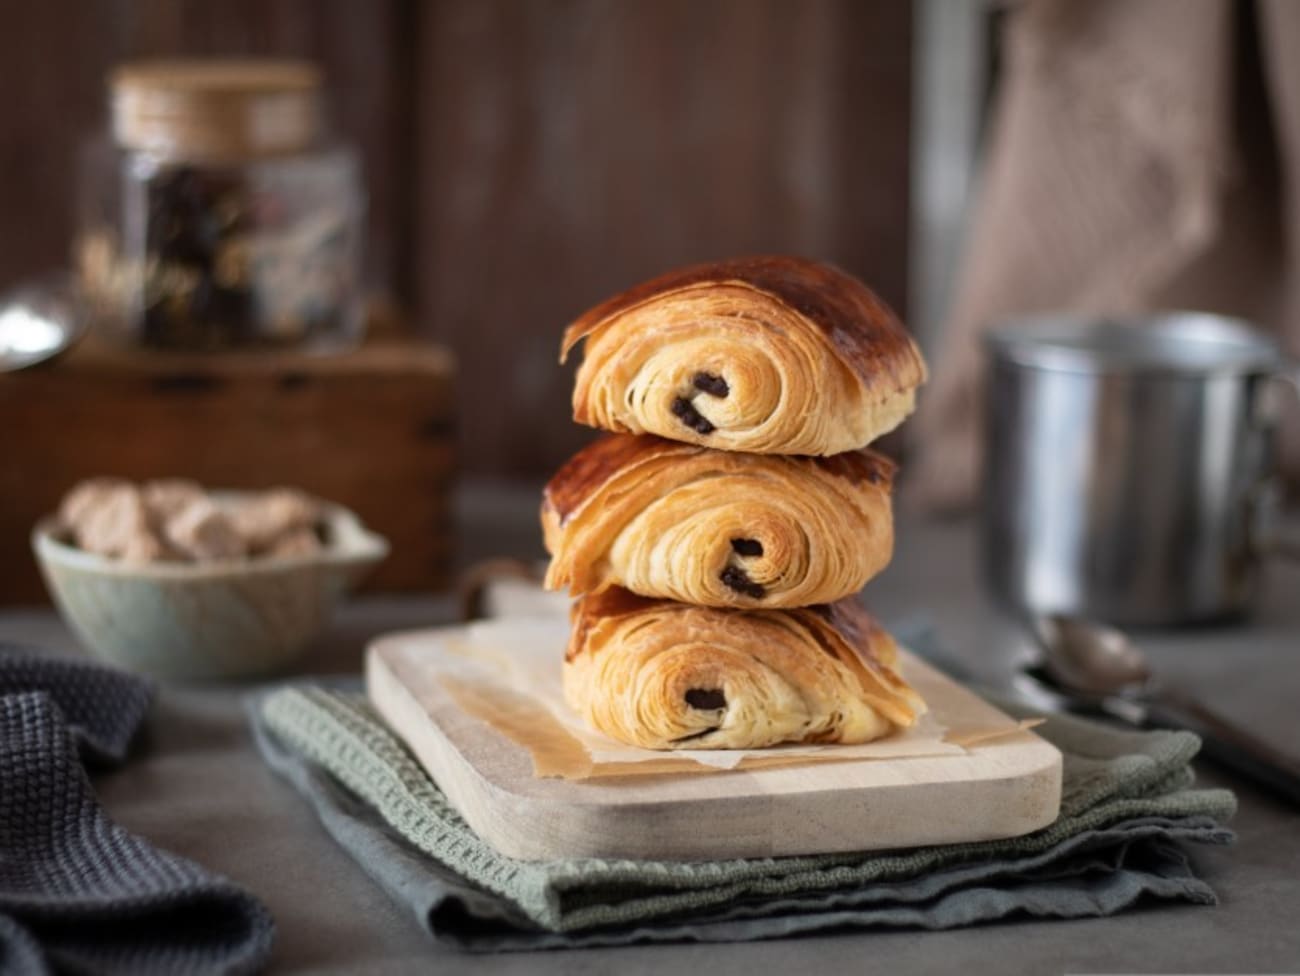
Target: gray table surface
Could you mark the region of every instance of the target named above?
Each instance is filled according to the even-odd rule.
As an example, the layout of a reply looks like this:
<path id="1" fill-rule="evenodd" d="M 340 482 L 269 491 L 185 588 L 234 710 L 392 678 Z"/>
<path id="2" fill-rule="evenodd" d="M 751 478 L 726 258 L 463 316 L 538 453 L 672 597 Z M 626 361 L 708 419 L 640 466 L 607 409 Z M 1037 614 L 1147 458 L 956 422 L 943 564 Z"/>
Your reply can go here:
<path id="1" fill-rule="evenodd" d="M 262 765 L 250 740 L 240 702 L 244 687 L 170 687 L 163 690 L 133 762 L 95 782 L 108 811 L 129 829 L 235 879 L 264 899 L 280 926 L 271 972 L 458 973 L 629 973 L 877 972 L 888 973 L 1283 972 L 1300 970 L 1300 815 L 1206 769 L 1204 780 L 1236 787 L 1242 807 L 1233 824 L 1241 839 L 1232 849 L 1198 851 L 1196 860 L 1223 900 L 1215 908 L 1147 907 L 1110 919 L 1068 922 L 1017 922 L 956 931 L 849 933 L 752 944 L 666 946 L 487 956 L 464 955 L 435 944 L 329 839 L 304 802 Z M 1220 707 L 1280 742 L 1300 743 L 1300 567 L 1279 565 L 1272 568 L 1259 610 L 1247 625 L 1142 636 L 1162 672 L 1177 676 Z M 966 524 L 933 524 L 902 518 L 895 563 L 867 588 L 867 603 L 890 620 L 926 614 L 947 644 L 990 683 L 1003 680 L 1024 648 L 1015 630 L 990 607 L 980 592 L 973 531 Z M 324 674 L 357 671 L 366 640 L 383 631 L 446 622 L 454 612 L 449 599 L 366 597 L 348 606 L 314 652 L 309 667 Z M 478 486 L 461 497 L 462 559 L 498 554 L 537 555 L 534 496 L 503 487 Z M 75 641 L 51 611 L 37 609 L 0 612 L 0 637 L 75 652 Z"/>

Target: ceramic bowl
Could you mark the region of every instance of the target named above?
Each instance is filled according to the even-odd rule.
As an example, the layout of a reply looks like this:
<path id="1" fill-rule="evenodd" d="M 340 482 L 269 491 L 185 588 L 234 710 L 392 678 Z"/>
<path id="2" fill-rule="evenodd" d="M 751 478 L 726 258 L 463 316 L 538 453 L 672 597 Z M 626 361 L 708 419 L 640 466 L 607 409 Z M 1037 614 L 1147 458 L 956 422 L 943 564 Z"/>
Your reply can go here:
<path id="1" fill-rule="evenodd" d="M 339 506 L 326 504 L 323 517 L 328 543 L 318 554 L 292 557 L 268 557 L 208 564 L 158 563 L 133 566 L 84 551 L 61 539 L 57 519 L 45 518 L 33 531 L 32 544 L 46 584 L 63 617 L 85 646 L 110 664 L 171 679 L 237 678 L 287 671 L 325 627 L 338 600 L 389 552 L 387 540 L 365 529 L 354 514 Z"/>

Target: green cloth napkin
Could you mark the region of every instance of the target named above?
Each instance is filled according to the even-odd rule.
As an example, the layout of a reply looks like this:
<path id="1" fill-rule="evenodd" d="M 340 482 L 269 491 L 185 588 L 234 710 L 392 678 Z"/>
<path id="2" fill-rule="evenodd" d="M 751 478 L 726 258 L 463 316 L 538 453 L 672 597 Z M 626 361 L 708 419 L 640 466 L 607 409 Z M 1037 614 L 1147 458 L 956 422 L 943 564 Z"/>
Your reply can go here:
<path id="1" fill-rule="evenodd" d="M 1194 875 L 1177 839 L 1226 844 L 1232 837 L 1219 823 L 1233 813 L 1236 801 L 1229 791 L 1193 789 L 1189 762 L 1200 746 L 1196 736 L 1181 732 L 1129 732 L 1058 715 L 1037 730 L 1066 755 L 1060 819 L 1046 828 L 1019 838 L 900 851 L 703 862 L 663 862 L 590 859 L 527 863 L 500 855 L 467 826 L 422 768 L 358 695 L 310 687 L 287 687 L 253 704 L 253 718 L 265 756 L 312 800 L 332 833 L 392 892 L 420 911 L 436 934 L 474 948 L 527 948 L 552 945 L 605 944 L 667 938 L 724 939 L 758 938 L 830 926 L 881 924 L 945 927 L 1022 913 L 1059 917 L 1106 914 L 1146 897 L 1213 903 L 1213 891 Z M 416 863 L 364 822 L 371 811 L 425 858 Z M 360 802 L 356 808 L 314 777 L 320 770 Z"/>

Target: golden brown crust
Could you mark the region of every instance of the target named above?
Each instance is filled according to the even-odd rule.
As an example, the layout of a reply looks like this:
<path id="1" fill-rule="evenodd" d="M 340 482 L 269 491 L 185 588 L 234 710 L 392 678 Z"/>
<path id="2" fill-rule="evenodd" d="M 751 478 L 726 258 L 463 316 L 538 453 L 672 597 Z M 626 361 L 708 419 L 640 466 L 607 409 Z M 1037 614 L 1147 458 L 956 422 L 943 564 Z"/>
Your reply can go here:
<path id="1" fill-rule="evenodd" d="M 597 438 L 570 458 L 547 483 L 544 490 L 544 505 L 565 521 L 595 495 L 614 476 L 627 472 L 636 466 L 659 458 L 673 456 L 686 457 L 699 456 L 705 448 L 651 435 L 608 434 Z M 875 451 L 863 449 L 832 456 L 807 458 L 805 462 L 855 485 L 866 483 L 890 487 L 897 468 L 894 461 Z"/>
<path id="2" fill-rule="evenodd" d="M 845 364 L 866 380 L 874 382 L 884 373 L 899 389 L 919 385 L 925 378 L 924 362 L 902 323 L 884 301 L 862 282 L 834 266 L 800 257 L 775 255 L 744 257 L 676 269 L 637 285 L 600 303 L 571 324 L 564 333 L 561 362 L 578 342 L 616 316 L 673 291 L 694 287 L 739 283 L 775 297 L 815 324 L 838 350 Z"/>
<path id="3" fill-rule="evenodd" d="M 640 596 L 621 587 L 612 587 L 598 593 L 594 593 L 575 601 L 570 608 L 571 632 L 570 641 L 566 649 L 565 661 L 571 660 L 587 646 L 588 634 L 593 623 L 602 620 L 612 620 L 643 611 L 663 601 Z"/>
<path id="4" fill-rule="evenodd" d="M 593 726 L 619 740 L 646 748 L 759 748 L 782 742 L 865 742 L 914 723 L 926 706 L 894 668 L 897 649 L 892 639 L 856 601 L 841 601 L 830 606 L 776 611 L 719 610 L 643 598 L 615 589 L 580 599 L 573 609 L 573 629 L 564 670 L 566 698 Z"/>
<path id="5" fill-rule="evenodd" d="M 548 482 L 543 491 L 544 505 L 557 513 L 564 522 L 580 508 L 605 484 L 614 476 L 652 458 L 698 451 L 698 447 L 653 436 L 605 435 L 597 438 L 568 459 Z"/>
<path id="6" fill-rule="evenodd" d="M 642 595 L 716 607 L 796 607 L 837 600 L 854 592 L 889 563 L 893 545 L 891 498 L 893 462 L 867 449 L 826 458 L 719 452 L 644 435 L 609 435 L 584 448 L 555 475 L 544 494 L 541 516 L 545 544 L 552 557 L 545 585 L 580 595 L 619 585 Z"/>
<path id="7" fill-rule="evenodd" d="M 609 430 L 654 434 L 723 450 L 763 453 L 829 455 L 859 448 L 899 424 L 914 407 L 915 389 L 926 379 L 925 361 L 891 309 L 862 283 L 832 266 L 794 257 L 753 257 L 683 268 L 635 287 L 598 305 L 565 330 L 561 359 L 584 337 L 588 342 L 575 385 L 573 408 L 576 421 Z"/>

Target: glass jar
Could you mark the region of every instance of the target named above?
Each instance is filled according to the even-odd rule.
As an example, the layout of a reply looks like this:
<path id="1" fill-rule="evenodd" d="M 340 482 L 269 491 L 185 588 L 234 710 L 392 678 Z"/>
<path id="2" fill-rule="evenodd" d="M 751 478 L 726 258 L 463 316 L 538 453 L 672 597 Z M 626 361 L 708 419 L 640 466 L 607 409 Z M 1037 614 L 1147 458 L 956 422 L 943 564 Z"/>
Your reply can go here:
<path id="1" fill-rule="evenodd" d="M 80 223 L 74 258 L 80 286 L 100 329 L 147 346 L 195 350 L 253 346 L 289 346 L 331 351 L 355 345 L 363 328 L 361 261 L 365 200 L 357 154 L 349 147 L 326 138 L 322 123 L 320 74 L 312 65 L 296 62 L 140 62 L 121 67 L 111 75 L 111 134 L 87 146 L 82 161 Z"/>

